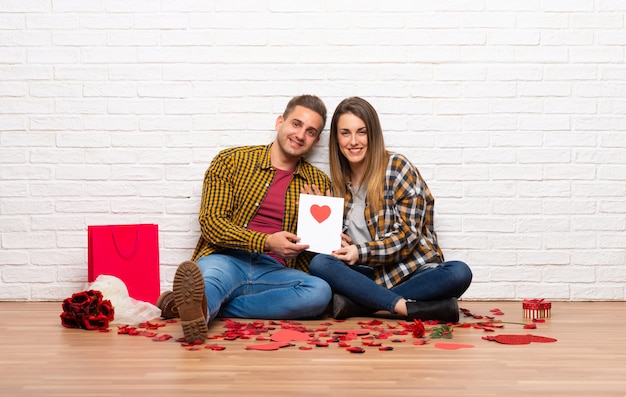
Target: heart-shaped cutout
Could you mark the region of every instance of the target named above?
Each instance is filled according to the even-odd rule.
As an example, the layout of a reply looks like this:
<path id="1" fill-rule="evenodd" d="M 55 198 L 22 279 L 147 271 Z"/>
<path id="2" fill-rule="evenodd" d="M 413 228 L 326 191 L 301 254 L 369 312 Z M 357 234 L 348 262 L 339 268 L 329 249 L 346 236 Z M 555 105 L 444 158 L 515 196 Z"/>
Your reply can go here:
<path id="1" fill-rule="evenodd" d="M 271 337 L 271 340 L 277 342 L 303 341 L 307 341 L 311 338 L 308 334 L 294 330 L 288 329 L 281 329 L 273 334 Z"/>
<path id="2" fill-rule="evenodd" d="M 277 350 L 284 347 L 291 346 L 291 344 L 287 342 L 277 342 L 275 343 L 259 344 L 246 346 L 245 350 L 253 350 L 268 351 Z"/>
<path id="3" fill-rule="evenodd" d="M 469 344 L 463 344 L 443 343 L 436 343 L 435 346 L 436 348 L 446 350 L 457 350 L 467 348 L 473 348 L 476 346 Z"/>
<path id="4" fill-rule="evenodd" d="M 524 345 L 532 343 L 530 342 L 549 343 L 556 342 L 557 339 L 541 336 L 529 334 L 523 335 L 513 335 L 503 334 L 505 335 L 487 336 L 483 336 L 483 339 L 497 342 L 502 344 L 517 345 Z"/>
<path id="5" fill-rule="evenodd" d="M 310 207 L 310 211 L 313 217 L 318 223 L 322 223 L 324 221 L 330 216 L 331 212 L 331 208 L 327 205 L 321 206 L 315 204 Z"/>
<path id="6" fill-rule="evenodd" d="M 334 330 L 333 332 L 336 334 L 354 334 L 358 336 L 362 336 L 367 335 L 369 334 L 369 330 L 364 329 L 362 330 L 349 330 L 345 329 L 347 330 Z"/>

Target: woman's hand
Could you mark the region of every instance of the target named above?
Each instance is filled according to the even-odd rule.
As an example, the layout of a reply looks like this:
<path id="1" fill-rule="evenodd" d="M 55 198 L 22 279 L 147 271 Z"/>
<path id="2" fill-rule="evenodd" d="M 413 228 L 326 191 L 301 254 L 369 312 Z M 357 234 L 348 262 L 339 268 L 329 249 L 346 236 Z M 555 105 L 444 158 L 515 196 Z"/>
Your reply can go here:
<path id="1" fill-rule="evenodd" d="M 304 194 L 318 195 L 320 196 L 324 195 L 317 186 L 313 184 L 313 185 L 310 186 L 306 184 L 304 184 L 304 185 L 300 190 L 301 193 Z M 331 197 L 331 193 L 330 188 L 328 191 L 327 189 L 325 196 Z"/>
<path id="2" fill-rule="evenodd" d="M 332 252 L 332 256 L 338 259 L 343 261 L 347 264 L 351 266 L 357 263 L 359 257 L 358 252 L 356 245 L 348 245 Z M 343 245 L 343 239 L 342 242 Z"/>
<path id="3" fill-rule="evenodd" d="M 351 238 L 347 235 L 343 233 L 341 233 L 341 247 L 345 247 L 350 245 L 352 242 Z"/>

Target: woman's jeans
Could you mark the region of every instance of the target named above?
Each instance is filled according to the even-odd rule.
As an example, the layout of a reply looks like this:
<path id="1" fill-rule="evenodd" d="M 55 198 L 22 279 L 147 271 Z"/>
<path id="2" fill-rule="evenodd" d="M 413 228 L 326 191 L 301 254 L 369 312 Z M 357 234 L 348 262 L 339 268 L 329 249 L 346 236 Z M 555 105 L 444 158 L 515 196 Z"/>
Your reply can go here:
<path id="1" fill-rule="evenodd" d="M 310 270 L 311 274 L 326 280 L 334 292 L 345 296 L 362 305 L 378 310 L 386 310 L 392 313 L 398 301 L 403 298 L 418 301 L 429 301 L 461 296 L 471 284 L 472 272 L 464 262 L 458 261 L 448 261 L 431 268 L 423 268 L 413 273 L 401 283 L 389 289 L 376 283 L 374 279 L 374 273 L 371 267 L 360 265 L 347 266 L 344 262 L 329 255 L 317 254 L 310 263 Z"/>
<path id="2" fill-rule="evenodd" d="M 218 316 L 225 317 L 248 318 L 283 319 L 313 318 L 324 312 L 332 296 L 330 286 L 323 280 L 296 269 L 288 268 L 268 255 L 251 253 L 244 251 L 230 249 L 199 258 L 196 262 L 203 274 L 208 305 L 209 321 Z"/>

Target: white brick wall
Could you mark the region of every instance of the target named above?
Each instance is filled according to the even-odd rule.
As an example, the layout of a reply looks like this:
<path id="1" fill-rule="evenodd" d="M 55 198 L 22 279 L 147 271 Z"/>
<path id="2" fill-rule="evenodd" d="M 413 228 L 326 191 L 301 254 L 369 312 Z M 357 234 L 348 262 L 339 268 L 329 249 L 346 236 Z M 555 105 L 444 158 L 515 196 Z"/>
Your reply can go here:
<path id="1" fill-rule="evenodd" d="M 196 218 L 203 172 L 217 151 L 228 146 L 268 142 L 274 137 L 273 122 L 291 96 L 311 92 L 325 98 L 330 113 L 345 96 L 362 95 L 379 109 L 389 148 L 405 153 L 420 169 L 437 198 L 438 229 L 448 259 L 466 259 L 476 275 L 466 299 L 516 299 L 542 297 L 558 300 L 626 300 L 626 16 L 626 1 L 611 0 L 343 1 L 322 2 L 252 1 L 0 0 L 0 300 L 60 300 L 84 288 L 87 277 L 87 225 L 118 223 L 159 223 L 162 287 L 169 289 L 177 263 L 189 258 L 199 234 Z M 326 170 L 326 136 L 310 158 Z"/>

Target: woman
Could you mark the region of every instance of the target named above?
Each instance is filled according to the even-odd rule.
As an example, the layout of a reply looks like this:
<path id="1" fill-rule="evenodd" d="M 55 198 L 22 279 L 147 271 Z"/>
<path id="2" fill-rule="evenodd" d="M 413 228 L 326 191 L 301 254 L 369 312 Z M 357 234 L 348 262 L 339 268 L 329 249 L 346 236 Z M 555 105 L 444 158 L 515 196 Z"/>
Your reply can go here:
<path id="1" fill-rule="evenodd" d="M 341 248 L 328 255 L 317 255 L 310 264 L 310 272 L 328 282 L 333 290 L 333 316 L 337 319 L 368 315 L 380 310 L 385 310 L 408 319 L 437 320 L 443 322 L 458 322 L 459 314 L 457 300 L 471 284 L 472 274 L 468 266 L 460 261 L 445 261 L 434 229 L 434 199 L 419 172 L 403 155 L 389 152 L 385 148 L 382 130 L 377 113 L 370 103 L 359 97 L 352 97 L 343 100 L 337 107 L 332 118 L 329 143 L 330 171 L 334 195 L 345 198 L 344 222 Z"/>

